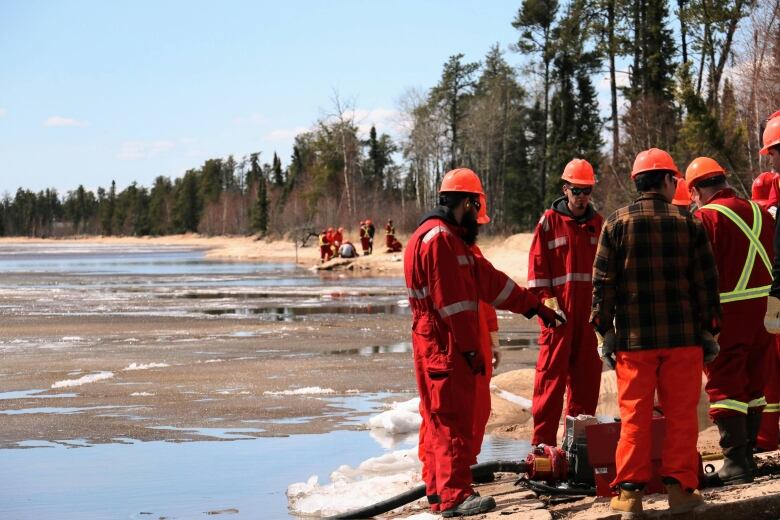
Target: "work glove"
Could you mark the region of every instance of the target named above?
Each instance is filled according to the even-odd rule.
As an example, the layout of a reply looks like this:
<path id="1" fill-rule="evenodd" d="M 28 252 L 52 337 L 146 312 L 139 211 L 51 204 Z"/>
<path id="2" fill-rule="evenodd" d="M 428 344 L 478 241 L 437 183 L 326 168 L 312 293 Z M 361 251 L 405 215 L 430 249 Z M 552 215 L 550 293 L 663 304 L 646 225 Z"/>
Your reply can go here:
<path id="1" fill-rule="evenodd" d="M 777 206 L 773 206 L 769 208 L 768 211 L 772 217 L 776 219 L 776 214 L 778 210 L 778 208 Z"/>
<path id="2" fill-rule="evenodd" d="M 493 368 L 496 369 L 500 363 L 500 345 L 498 331 L 491 331 L 490 334 L 492 354 L 492 360 Z"/>
<path id="3" fill-rule="evenodd" d="M 720 347 L 715 337 L 713 337 L 712 333 L 708 331 L 703 331 L 701 335 L 702 339 L 702 344 L 704 359 L 704 363 L 707 364 L 711 362 L 719 355 Z"/>
<path id="4" fill-rule="evenodd" d="M 764 325 L 767 331 L 772 334 L 780 334 L 780 299 L 773 296 L 769 296 L 767 302 L 767 310 L 764 319 Z"/>
<path id="5" fill-rule="evenodd" d="M 543 300 L 543 305 L 555 311 L 562 317 L 564 322 L 568 319 L 567 318 L 564 312 L 561 308 L 557 299 L 557 297 L 548 298 Z"/>
<path id="6" fill-rule="evenodd" d="M 474 375 L 485 375 L 486 371 L 483 357 L 479 353 L 475 351 L 469 351 L 463 353 L 467 363 L 471 369 Z"/>
<path id="7" fill-rule="evenodd" d="M 610 329 L 603 336 L 596 330 L 598 355 L 611 369 L 615 369 L 616 365 L 615 353 L 616 351 L 616 336 L 614 330 Z"/>
<path id="8" fill-rule="evenodd" d="M 553 309 L 544 304 L 540 304 L 535 310 L 537 314 L 546 327 L 553 328 L 566 323 L 566 316 L 561 312 Z"/>

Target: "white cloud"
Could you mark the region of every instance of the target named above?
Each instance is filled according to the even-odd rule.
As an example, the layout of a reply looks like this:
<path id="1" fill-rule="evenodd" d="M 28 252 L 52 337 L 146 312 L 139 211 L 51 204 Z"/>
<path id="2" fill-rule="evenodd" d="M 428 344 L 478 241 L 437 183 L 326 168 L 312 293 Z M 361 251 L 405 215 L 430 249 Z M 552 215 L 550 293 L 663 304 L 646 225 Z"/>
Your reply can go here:
<path id="1" fill-rule="evenodd" d="M 6 108 L 0 107 L 0 118 L 3 118 L 8 115 L 7 114 L 8 112 Z"/>
<path id="2" fill-rule="evenodd" d="M 346 111 L 344 115 L 347 118 L 352 118 L 358 127 L 360 132 L 366 134 L 369 132 L 372 125 L 376 127 L 379 134 L 383 133 L 400 134 L 403 130 L 403 126 L 402 117 L 398 110 L 381 107 L 370 109 L 359 108 Z"/>
<path id="3" fill-rule="evenodd" d="M 233 118 L 233 124 L 243 126 L 258 126 L 266 124 L 268 121 L 267 117 L 260 113 L 253 113 L 246 116 L 237 116 Z"/>
<path id="4" fill-rule="evenodd" d="M 275 129 L 265 135 L 266 139 L 274 141 L 282 141 L 292 139 L 296 136 L 302 133 L 309 131 L 309 129 L 305 127 L 299 127 L 291 129 Z"/>
<path id="5" fill-rule="evenodd" d="M 126 141 L 122 143 L 117 156 L 118 160 L 137 160 L 150 158 L 175 148 L 176 142 L 169 140 L 157 140 L 153 141 Z"/>
<path id="6" fill-rule="evenodd" d="M 89 126 L 89 123 L 85 121 L 81 121 L 76 119 L 59 116 L 51 116 L 43 122 L 43 126 L 48 127 L 84 127 Z"/>

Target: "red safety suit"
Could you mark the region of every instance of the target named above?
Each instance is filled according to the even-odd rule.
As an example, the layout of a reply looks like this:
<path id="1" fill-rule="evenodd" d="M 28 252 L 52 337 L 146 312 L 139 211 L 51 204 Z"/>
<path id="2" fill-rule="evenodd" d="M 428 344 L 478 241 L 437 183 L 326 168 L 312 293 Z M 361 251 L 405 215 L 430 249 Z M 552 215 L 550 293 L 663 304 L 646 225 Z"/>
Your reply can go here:
<path id="1" fill-rule="evenodd" d="M 765 387 L 765 395 L 767 404 L 764 409 L 760 429 L 758 433 L 756 445 L 763 450 L 773 451 L 778 449 L 778 438 L 780 435 L 780 336 L 776 335 L 774 344 L 773 355 L 770 354 L 770 358 L 767 369 L 768 375 L 767 379 L 768 383 Z"/>
<path id="2" fill-rule="evenodd" d="M 332 239 L 332 244 L 337 248 L 342 244 L 343 240 L 343 233 L 339 231 L 335 231 L 333 234 Z"/>
<path id="3" fill-rule="evenodd" d="M 386 247 L 391 250 L 393 249 L 393 243 L 395 240 L 395 229 L 393 225 L 388 223 L 385 228 L 386 236 Z"/>
<path id="4" fill-rule="evenodd" d="M 327 233 L 320 233 L 318 237 L 319 241 L 320 250 L 321 256 L 321 261 L 326 261 L 330 260 L 333 253 L 329 239 Z"/>
<path id="5" fill-rule="evenodd" d="M 590 207 L 582 218 L 576 219 L 568 210 L 566 197 L 554 202 L 553 207 L 545 212 L 536 227 L 529 254 L 528 271 L 528 287 L 541 301 L 555 296 L 567 318 L 567 323 L 554 329 L 546 327 L 540 322 L 541 330 L 539 338 L 540 351 L 536 366 L 532 405 L 534 423 L 533 444 L 557 445 L 557 432 L 563 406 L 564 390 L 567 394 L 566 415 L 594 414 L 598 401 L 602 364 L 597 352 L 597 341 L 593 328 L 589 322 L 592 298 L 592 271 L 598 240 L 604 218 Z"/>
<path id="6" fill-rule="evenodd" d="M 483 355 L 479 321 L 479 300 L 490 302 L 493 306 L 532 316 L 539 303 L 533 294 L 517 285 L 483 258 L 475 256 L 461 237 L 464 230 L 447 220 L 445 212 L 435 211 L 427 215 L 408 243 L 404 260 L 405 279 L 413 318 L 412 339 L 416 380 L 421 400 L 420 409 L 425 427 L 421 429 L 423 476 L 429 501 L 444 510 L 453 507 L 472 494 L 470 465 L 473 453 L 474 417 L 477 378 L 464 353 L 475 352 L 481 357 L 486 369 L 491 360 Z"/>
<path id="7" fill-rule="evenodd" d="M 762 184 L 770 184 L 766 205 L 767 207 L 778 206 L 780 203 L 780 174 L 773 172 L 764 172 L 758 176 L 762 179 Z M 770 179 L 769 183 L 766 182 L 766 178 Z"/>
<path id="8" fill-rule="evenodd" d="M 772 279 L 774 219 L 756 204 L 736 196 L 734 191 L 729 188 L 718 191 L 696 214 L 703 224 L 710 240 L 718 270 L 720 298 L 723 312 L 722 329 L 719 337 L 720 353 L 714 361 L 704 366 L 708 381 L 705 388 L 710 400 L 710 417 L 715 420 L 733 415 L 761 412 L 766 403 L 764 389 L 767 379 L 767 367 L 775 338 L 765 330 L 763 321 L 767 305 L 767 296 Z M 744 268 L 746 277 L 742 287 L 738 286 Z M 732 219 L 737 216 L 745 231 Z M 756 243 L 748 239 L 748 233 L 755 237 Z M 754 243 L 764 247 L 753 248 Z"/>
<path id="9" fill-rule="evenodd" d="M 368 254 L 370 247 L 370 238 L 368 234 L 368 230 L 366 226 L 361 226 L 359 231 L 359 235 L 361 243 L 361 245 L 364 255 Z"/>

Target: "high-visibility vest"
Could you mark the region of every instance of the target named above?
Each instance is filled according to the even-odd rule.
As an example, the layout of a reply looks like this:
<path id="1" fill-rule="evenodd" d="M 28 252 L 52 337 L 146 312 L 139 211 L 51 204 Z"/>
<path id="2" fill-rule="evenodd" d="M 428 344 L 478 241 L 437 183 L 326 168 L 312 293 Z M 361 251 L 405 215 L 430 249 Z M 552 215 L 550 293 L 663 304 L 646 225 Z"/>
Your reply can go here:
<path id="1" fill-rule="evenodd" d="M 738 214 L 726 206 L 718 204 L 707 204 L 701 209 L 712 209 L 722 214 L 734 223 L 744 234 L 748 238 L 750 245 L 741 274 L 736 286 L 732 291 L 720 293 L 720 303 L 726 303 L 764 297 L 768 296 L 771 285 L 747 288 L 748 282 L 755 265 L 757 253 L 771 276 L 772 270 L 772 265 L 765 249 L 760 240 L 763 220 L 759 206 L 755 202 L 749 201 L 753 212 L 753 225 L 751 229 Z"/>
<path id="2" fill-rule="evenodd" d="M 327 237 L 325 234 L 320 234 L 319 237 L 319 245 L 321 246 L 325 246 L 329 244 Z"/>

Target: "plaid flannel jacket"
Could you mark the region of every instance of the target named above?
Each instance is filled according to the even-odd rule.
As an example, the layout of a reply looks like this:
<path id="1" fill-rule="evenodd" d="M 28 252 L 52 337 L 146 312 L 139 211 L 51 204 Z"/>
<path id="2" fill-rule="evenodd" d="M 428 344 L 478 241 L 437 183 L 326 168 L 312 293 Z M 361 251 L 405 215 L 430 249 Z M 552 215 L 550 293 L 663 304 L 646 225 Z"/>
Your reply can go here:
<path id="1" fill-rule="evenodd" d="M 593 295 L 591 321 L 602 335 L 614 325 L 618 350 L 635 350 L 700 345 L 702 329 L 718 333 L 721 317 L 717 268 L 709 240 L 702 225 L 695 217 L 685 215 L 658 194 L 647 193 L 641 195 L 635 202 L 614 212 L 607 220 L 601 234 L 593 269 Z"/>

